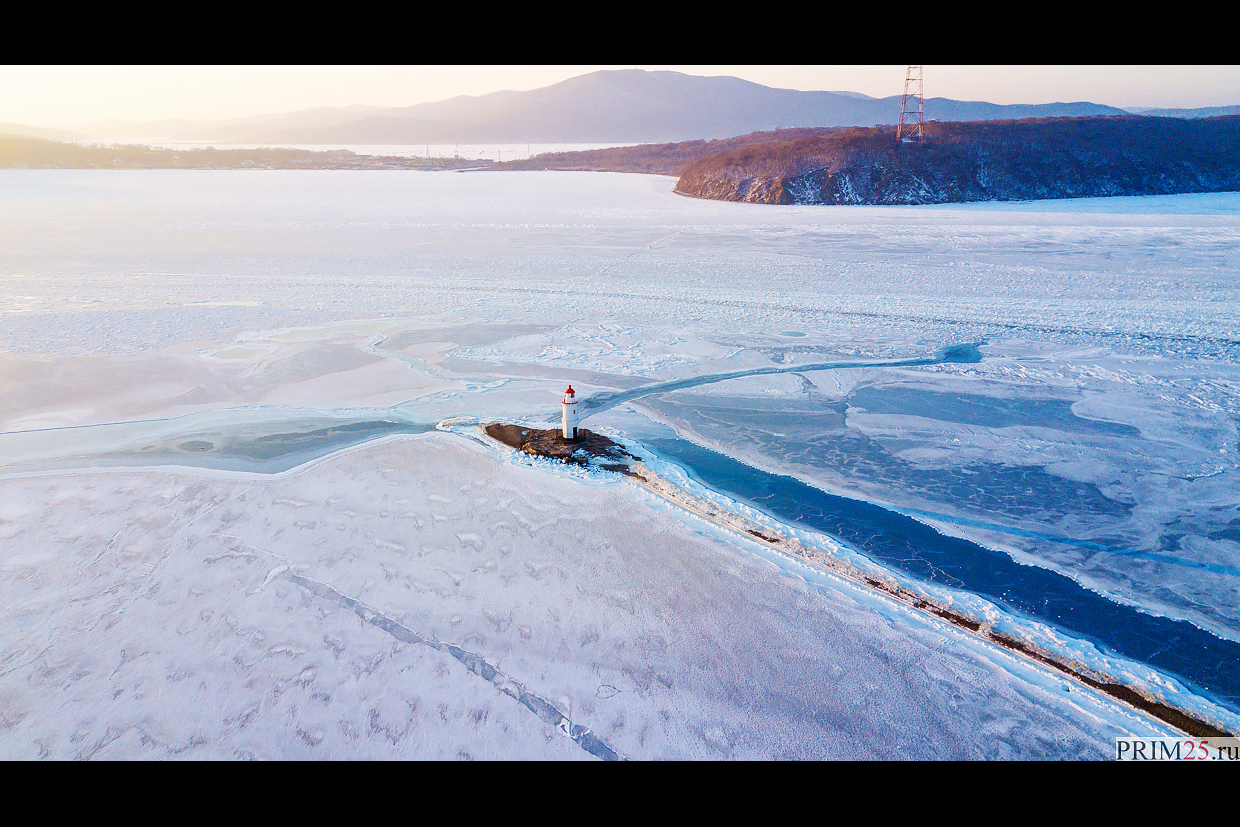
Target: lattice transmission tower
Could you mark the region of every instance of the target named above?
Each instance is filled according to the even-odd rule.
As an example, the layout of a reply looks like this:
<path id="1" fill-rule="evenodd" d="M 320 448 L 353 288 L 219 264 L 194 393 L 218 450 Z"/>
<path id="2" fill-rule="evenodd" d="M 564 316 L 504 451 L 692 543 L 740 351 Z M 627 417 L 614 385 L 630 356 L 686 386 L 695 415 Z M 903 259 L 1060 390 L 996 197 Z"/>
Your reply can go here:
<path id="1" fill-rule="evenodd" d="M 922 66 L 908 66 L 906 72 L 906 77 L 899 121 L 897 126 L 896 141 L 906 143 L 922 143 L 924 139 L 923 129 L 924 121 L 923 81 Z M 916 91 L 911 91 L 915 82 Z"/>

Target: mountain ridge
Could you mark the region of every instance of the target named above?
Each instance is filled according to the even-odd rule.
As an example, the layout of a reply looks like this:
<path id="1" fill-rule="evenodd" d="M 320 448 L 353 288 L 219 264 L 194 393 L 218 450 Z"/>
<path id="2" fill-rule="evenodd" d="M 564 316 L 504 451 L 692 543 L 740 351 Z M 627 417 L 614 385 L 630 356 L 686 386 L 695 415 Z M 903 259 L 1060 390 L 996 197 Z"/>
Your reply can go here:
<path id="1" fill-rule="evenodd" d="M 78 124 L 67 126 L 80 140 L 143 141 L 159 140 L 264 145 L 348 145 L 454 143 L 651 143 L 720 139 L 783 128 L 838 127 L 889 125 L 898 120 L 901 94 L 879 98 L 851 91 L 805 91 L 775 88 L 729 76 L 703 77 L 673 71 L 601 70 L 530 91 L 507 90 L 398 107 L 369 106 L 325 107 L 207 122 L 183 122 L 179 129 L 170 121 L 158 132 L 159 122 Z M 1084 101 L 1031 104 L 1001 104 L 934 97 L 925 99 L 926 120 L 957 121 L 1130 114 L 1127 110 Z M 1150 110 L 1149 114 L 1195 117 L 1205 114 L 1223 114 L 1234 107 L 1209 107 L 1204 109 Z M 54 136 L 36 128 L 23 128 L 23 134 L 65 138 L 63 129 Z"/>
<path id="2" fill-rule="evenodd" d="M 504 92 L 373 113 L 350 122 L 318 128 L 257 127 L 184 135 L 189 140 L 227 140 L 234 143 L 357 144 L 400 143 L 649 143 L 719 139 L 782 128 L 860 126 L 896 123 L 901 95 L 877 98 L 851 93 L 779 89 L 728 76 L 702 77 L 668 71 L 602 70 L 528 92 Z M 1125 114 L 1125 110 L 1086 102 L 1006 105 L 932 97 L 926 100 L 927 119 L 956 120 Z"/>

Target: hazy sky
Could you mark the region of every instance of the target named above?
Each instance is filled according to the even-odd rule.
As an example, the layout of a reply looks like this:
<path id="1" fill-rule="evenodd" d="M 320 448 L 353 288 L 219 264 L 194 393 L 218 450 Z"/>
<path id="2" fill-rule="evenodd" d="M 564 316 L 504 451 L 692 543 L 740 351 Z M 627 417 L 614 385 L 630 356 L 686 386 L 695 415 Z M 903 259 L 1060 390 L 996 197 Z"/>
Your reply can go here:
<path id="1" fill-rule="evenodd" d="M 905 66 L 561 66 L 101 66 L 0 66 L 0 121 L 41 126 L 71 125 L 101 120 L 218 119 L 326 106 L 368 105 L 399 106 L 508 89 L 529 90 L 600 69 L 631 68 L 678 71 L 696 75 L 731 75 L 770 86 L 806 90 L 856 91 L 878 97 L 902 93 Z M 1240 66 L 968 66 L 926 65 L 925 95 L 1005 103 L 1038 103 L 1082 100 L 1122 107 L 1189 107 L 1240 104 Z"/>

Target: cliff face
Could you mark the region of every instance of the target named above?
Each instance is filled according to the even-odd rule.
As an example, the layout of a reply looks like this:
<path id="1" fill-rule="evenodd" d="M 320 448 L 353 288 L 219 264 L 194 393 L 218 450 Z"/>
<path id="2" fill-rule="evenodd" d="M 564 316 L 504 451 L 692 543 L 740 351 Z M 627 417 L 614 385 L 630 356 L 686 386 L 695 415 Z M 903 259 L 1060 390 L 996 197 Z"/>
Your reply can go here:
<path id="1" fill-rule="evenodd" d="M 1140 117 L 1044 119 L 1017 121 L 927 124 L 925 145 L 896 144 L 892 129 L 855 129 L 807 139 L 756 144 L 696 160 L 687 166 L 675 191 L 696 197 L 772 204 L 920 204 L 1229 191 L 1240 190 L 1240 116 L 1194 120 Z"/>

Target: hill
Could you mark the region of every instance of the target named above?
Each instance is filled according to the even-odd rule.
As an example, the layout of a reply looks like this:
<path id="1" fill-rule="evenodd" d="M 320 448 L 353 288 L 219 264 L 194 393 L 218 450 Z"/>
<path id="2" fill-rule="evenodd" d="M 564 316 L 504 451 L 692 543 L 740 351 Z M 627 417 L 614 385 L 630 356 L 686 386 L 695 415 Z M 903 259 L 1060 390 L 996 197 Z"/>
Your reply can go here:
<path id="1" fill-rule="evenodd" d="M 669 71 L 611 70 L 595 72 L 532 91 L 509 91 L 360 113 L 337 110 L 252 118 L 245 123 L 219 124 L 178 135 L 180 139 L 250 144 L 341 144 L 346 145 L 445 143 L 652 143 L 718 139 L 776 128 L 862 126 L 896 123 L 900 109 L 900 95 L 876 99 L 855 93 L 778 89 L 732 77 L 700 77 Z M 930 97 L 925 103 L 926 118 L 953 120 L 1123 114 L 1123 110 L 1091 103 L 1008 105 Z"/>
<path id="2" fill-rule="evenodd" d="M 1196 120 L 1121 115 L 1117 117 L 1034 119 L 987 122 L 927 124 L 925 145 L 897 144 L 891 128 L 855 128 L 791 140 L 755 141 L 686 163 L 675 191 L 702 198 L 776 204 L 918 204 L 1229 191 L 1240 190 L 1240 115 Z"/>
<path id="3" fill-rule="evenodd" d="M 637 145 L 590 150 L 543 153 L 529 158 L 491 164 L 488 169 L 496 171 L 520 170 L 598 171 L 679 175 L 691 162 L 741 147 L 775 141 L 789 141 L 820 136 L 835 132 L 839 128 L 801 128 L 752 133 L 732 138 Z"/>

